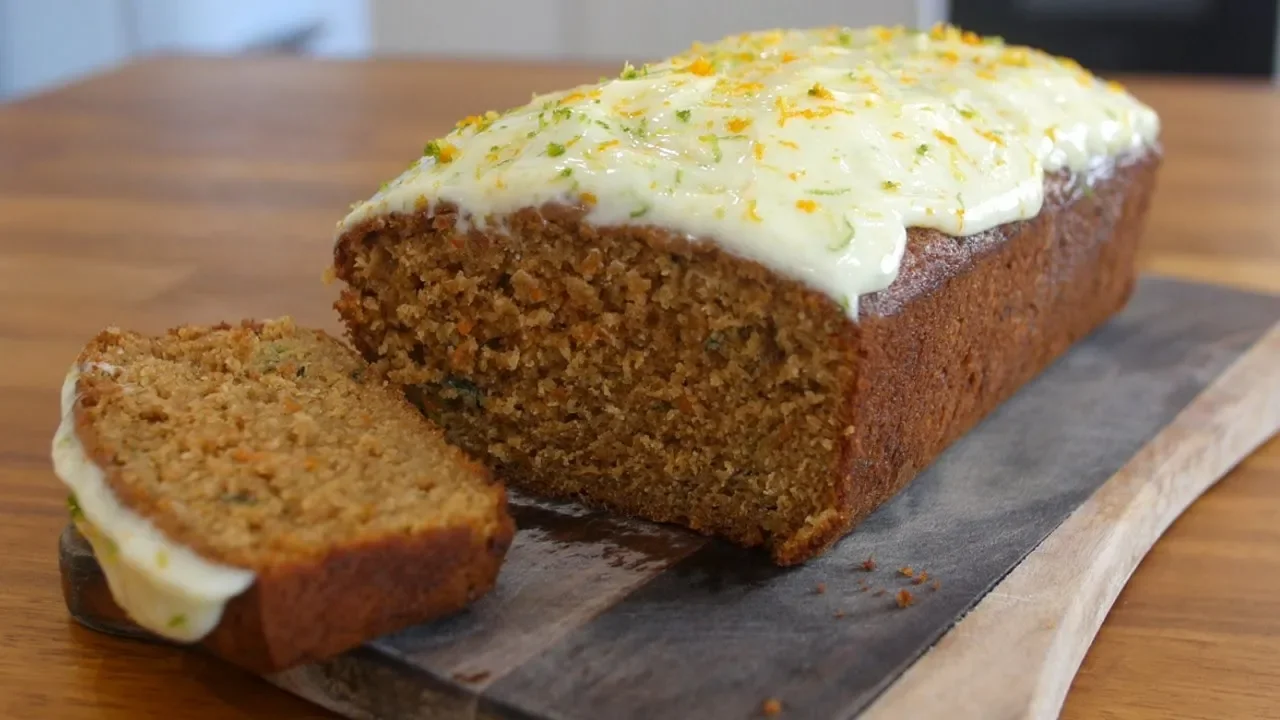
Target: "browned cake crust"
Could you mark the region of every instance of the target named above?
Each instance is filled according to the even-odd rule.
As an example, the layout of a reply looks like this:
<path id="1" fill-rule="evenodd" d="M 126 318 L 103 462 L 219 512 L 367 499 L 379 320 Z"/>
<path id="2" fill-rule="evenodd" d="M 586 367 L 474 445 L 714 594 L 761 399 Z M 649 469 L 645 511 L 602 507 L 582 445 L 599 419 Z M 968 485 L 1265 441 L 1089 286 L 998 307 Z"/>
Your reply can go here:
<path id="1" fill-rule="evenodd" d="M 1135 284 L 1134 257 L 1161 156 L 1154 151 L 1094 167 L 1088 174 L 1051 176 L 1040 215 L 962 239 L 912 228 L 898 280 L 885 291 L 862 299 L 856 324 L 829 298 L 707 242 L 691 242 L 657 227 L 593 227 L 583 222 L 584 209 L 551 205 L 502 218 L 506 232 L 455 231 L 455 208 L 369 218 L 343 234 L 335 248 L 335 274 L 347 284 L 336 306 L 357 349 L 389 374 L 453 441 L 491 463 L 501 479 L 526 490 L 584 501 L 657 521 L 677 523 L 748 546 L 766 546 L 778 564 L 803 562 L 821 552 L 899 490 L 990 411 L 1125 304 Z"/>
<path id="2" fill-rule="evenodd" d="M 336 655 L 383 635 L 457 613 L 492 590 L 515 529 L 508 518 L 499 531 L 478 542 L 473 530 L 462 528 L 426 532 L 416 536 L 357 547 L 341 548 L 314 564 L 278 567 L 259 574 L 253 587 L 230 601 L 217 628 L 201 643 L 216 655 L 255 672 L 269 673 Z"/>
<path id="3" fill-rule="evenodd" d="M 487 469 L 444 441 L 440 433 L 346 347 L 321 331 L 295 328 L 289 320 L 173 330 L 158 339 L 112 330 L 97 335 L 80 355 L 74 414 L 76 435 L 118 499 L 167 535 L 210 560 L 255 571 L 254 584 L 228 602 L 218 626 L 200 643 L 222 658 L 264 674 L 332 656 L 382 635 L 457 612 L 490 591 L 515 533 L 503 487 L 493 481 Z M 200 366 L 227 390 L 222 413 L 193 418 L 162 402 L 191 378 L 154 376 L 129 392 L 111 377 L 91 370 L 93 363 L 122 363 L 128 381 L 137 381 L 144 368 L 131 368 L 144 356 L 163 360 L 144 369 L 153 376 L 172 364 Z M 397 457 L 399 466 L 355 459 L 370 436 L 340 424 L 343 413 L 322 414 L 326 408 L 369 417 L 352 422 L 381 432 L 379 458 Z M 283 396 L 286 414 L 309 413 L 308 424 L 314 424 L 310 446 L 291 428 L 264 423 Z M 408 512 L 384 522 L 368 507 L 397 494 Z M 343 497 L 313 504 L 324 480 Z M 283 349 L 288 359 L 262 364 L 266 346 Z M 419 468 L 403 450 L 408 445 L 420 450 Z M 323 401 L 308 397 L 305 381 L 327 397 Z M 441 489 L 443 494 L 419 500 L 419 494 Z M 406 477 L 406 462 L 420 478 Z M 337 502 L 354 510 L 347 516 Z"/>

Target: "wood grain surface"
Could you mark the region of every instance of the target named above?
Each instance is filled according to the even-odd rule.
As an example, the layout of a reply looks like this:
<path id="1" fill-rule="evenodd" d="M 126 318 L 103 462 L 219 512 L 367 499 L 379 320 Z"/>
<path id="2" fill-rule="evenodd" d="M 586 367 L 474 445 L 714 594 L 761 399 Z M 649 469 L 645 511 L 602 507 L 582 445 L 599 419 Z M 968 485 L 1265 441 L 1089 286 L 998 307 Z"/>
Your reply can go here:
<path id="1" fill-rule="evenodd" d="M 840 543 L 802 567 L 780 570 L 765 555 L 662 526 L 512 494 L 518 531 L 495 590 L 456 617 L 387 635 L 338 657 L 267 677 L 275 684 L 354 720 L 475 720 L 477 716 L 526 720 L 648 720 L 653 717 L 731 720 L 753 716 L 770 695 L 793 716 L 818 720 L 921 718 L 1050 720 L 1056 717 L 1077 668 L 1123 583 L 1165 528 L 1199 495 L 1280 429 L 1280 297 L 1147 275 L 1122 313 L 1082 341 L 985 419 Z M 70 529 L 59 543 L 64 592 L 71 615 L 90 627 L 134 637 L 147 636 L 119 611 L 88 543 Z M 907 609 L 896 602 L 904 590 L 913 602 Z"/>
<path id="2" fill-rule="evenodd" d="M 199 655 L 97 635 L 70 622 L 61 601 L 54 553 L 65 516 L 63 497 L 48 465 L 48 444 L 57 421 L 57 383 L 83 340 L 107 323 L 154 331 L 181 322 L 291 313 L 302 322 L 334 328 L 329 289 L 319 282 L 334 224 L 349 202 L 362 197 L 419 153 L 422 142 L 466 114 L 523 102 L 529 94 L 596 77 L 602 68 L 432 62 L 321 63 L 271 59 L 223 61 L 162 59 L 0 109 L 0 477 L 0 718 L 325 717 L 325 713 L 260 681 Z M 1194 505 L 1157 545 L 1122 592 L 1067 698 L 1065 718 L 1266 718 L 1280 708 L 1280 493 L 1280 441 L 1272 441 Z M 1280 292 L 1280 125 L 1280 97 L 1272 87 L 1202 81 L 1133 82 L 1135 91 L 1162 113 L 1167 154 L 1142 257 L 1147 270 Z"/>
<path id="3" fill-rule="evenodd" d="M 1047 538 L 872 706 L 863 720 L 888 720 L 904 717 L 996 718 L 1047 720 L 1057 717 L 1080 664 L 1106 614 L 1136 566 L 1164 532 L 1194 500 L 1280 429 L 1280 327 L 1280 322 L 1203 391 Z M 1111 433 L 1129 424 L 1129 420 L 1115 413 L 1105 425 Z M 1134 332 L 1137 328 L 1111 328 L 1102 331 Z M 1153 319 L 1151 327 L 1159 327 L 1163 319 Z"/>

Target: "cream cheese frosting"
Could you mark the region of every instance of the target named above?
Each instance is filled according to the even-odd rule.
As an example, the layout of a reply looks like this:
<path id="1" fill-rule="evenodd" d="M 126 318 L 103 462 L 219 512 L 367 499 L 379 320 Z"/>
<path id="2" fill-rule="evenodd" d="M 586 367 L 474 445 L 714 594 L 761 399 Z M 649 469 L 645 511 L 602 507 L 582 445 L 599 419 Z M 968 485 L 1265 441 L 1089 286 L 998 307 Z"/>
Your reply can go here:
<path id="1" fill-rule="evenodd" d="M 423 157 L 339 222 L 339 234 L 373 215 L 429 210 L 444 201 L 459 208 L 460 230 L 497 224 L 503 214 L 552 201 L 587 206 L 587 221 L 598 225 L 645 224 L 711 241 L 826 293 L 856 316 L 858 297 L 886 288 L 896 278 L 909 227 L 931 228 L 959 237 L 1037 215 L 1043 202 L 1046 172 L 1082 170 L 1100 159 L 1140 151 L 1154 143 L 1160 130 L 1157 114 L 1116 84 L 1102 81 L 1071 60 L 940 25 L 926 32 L 894 28 L 781 30 L 737 35 L 593 84 L 538 96 L 520 108 L 468 118 L 447 135 L 428 144 Z"/>
<path id="2" fill-rule="evenodd" d="M 53 440 L 52 456 L 55 472 L 72 493 L 69 503 L 73 521 L 92 546 L 116 602 L 137 625 L 176 642 L 198 642 L 218 625 L 227 602 L 249 588 L 255 577 L 252 571 L 211 562 L 164 536 L 152 523 L 123 505 L 109 487 L 102 469 L 89 457 L 75 430 L 74 411 L 76 384 L 83 368 L 75 365 L 65 378 L 61 395 L 62 420 Z M 114 374 L 118 369 L 98 362 L 92 370 Z"/>

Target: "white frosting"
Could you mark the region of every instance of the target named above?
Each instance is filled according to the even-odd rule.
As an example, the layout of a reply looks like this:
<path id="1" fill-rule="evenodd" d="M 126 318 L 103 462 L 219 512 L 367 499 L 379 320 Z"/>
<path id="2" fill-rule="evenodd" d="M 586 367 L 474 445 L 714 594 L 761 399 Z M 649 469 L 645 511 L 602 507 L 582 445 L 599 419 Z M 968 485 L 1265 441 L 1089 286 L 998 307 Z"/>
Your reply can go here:
<path id="1" fill-rule="evenodd" d="M 735 36 L 597 84 L 540 96 L 518 109 L 468 118 L 450 134 L 428 145 L 425 156 L 339 223 L 339 233 L 372 215 L 409 211 L 444 201 L 458 205 L 464 225 L 485 226 L 503 214 L 548 202 L 584 202 L 595 225 L 648 224 L 708 240 L 824 291 L 855 314 L 857 297 L 886 288 L 897 276 L 908 227 L 926 227 L 960 237 L 1038 214 L 1043 202 L 1045 171 L 1080 170 L 1100 158 L 1140 150 L 1154 142 L 1160 126 L 1156 114 L 1115 84 L 1102 82 L 1070 60 L 939 26 L 926 33 L 890 28 L 771 31 Z"/>
<path id="2" fill-rule="evenodd" d="M 209 633 L 219 622 L 227 601 L 245 591 L 254 581 L 254 572 L 207 561 L 191 550 L 165 537 L 154 525 L 119 502 L 108 485 L 102 470 L 90 459 L 75 432 L 74 411 L 75 389 L 81 368 L 73 367 L 63 383 L 61 401 L 62 420 L 53 440 L 52 457 L 56 474 L 73 493 L 72 512 L 76 526 L 91 544 L 116 602 L 139 626 L 177 642 L 196 642 Z M 117 369 L 99 362 L 92 367 L 98 371 L 113 372 Z"/>

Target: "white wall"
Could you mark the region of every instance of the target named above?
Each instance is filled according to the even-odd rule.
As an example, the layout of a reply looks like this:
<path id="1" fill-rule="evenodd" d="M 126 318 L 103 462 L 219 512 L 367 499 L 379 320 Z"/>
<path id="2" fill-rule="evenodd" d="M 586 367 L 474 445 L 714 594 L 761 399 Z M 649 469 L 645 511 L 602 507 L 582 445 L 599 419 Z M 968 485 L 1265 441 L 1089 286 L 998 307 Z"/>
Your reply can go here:
<path id="1" fill-rule="evenodd" d="M 53 85 L 64 83 L 123 62 L 129 57 L 130 49 L 120 0 L 0 0 L 0 98 L 31 92 Z"/>
<path id="2" fill-rule="evenodd" d="M 568 40 L 563 12 L 566 0 L 370 0 L 373 53 L 379 55 L 420 54 L 470 56 L 537 57 L 558 55 Z M 616 0 L 600 0 L 611 3 Z"/>
<path id="3" fill-rule="evenodd" d="M 947 0 L 463 0 L 370 0 L 374 54 L 413 54 L 640 61 L 659 58 L 683 49 L 696 40 L 710 41 L 729 34 L 754 29 L 842 24 L 854 26 L 876 24 L 931 25 L 947 16 Z"/>
<path id="4" fill-rule="evenodd" d="M 325 21 L 322 30 L 309 50 L 318 55 L 332 57 L 358 57 L 368 54 L 372 48 L 371 20 L 368 0 L 313 0 Z"/>
<path id="5" fill-rule="evenodd" d="M 137 53 L 149 53 L 180 51 L 194 53 L 230 53 L 242 51 L 247 47 L 303 30 L 321 23 L 317 6 L 310 0 L 124 0 L 134 28 Z"/>
<path id="6" fill-rule="evenodd" d="M 150 53 L 232 53 L 312 28 L 306 50 L 317 55 L 344 56 L 412 54 L 644 62 L 684 49 L 694 40 L 711 40 L 738 31 L 785 26 L 893 24 L 929 25 L 947 16 L 946 0 L 0 0 L 0 100 L 48 88 Z"/>
<path id="7" fill-rule="evenodd" d="M 784 0 L 733 0 L 729 3 L 704 0 L 647 0 L 643 2 L 601 2 L 589 0 L 569 0 L 566 4 L 579 6 L 573 14 L 581 17 L 579 26 L 569 39 L 573 54 L 590 57 L 641 60 L 664 57 L 685 50 L 694 40 L 711 41 L 737 32 L 788 27 L 808 27 L 832 25 L 916 24 L 917 8 L 909 1 L 859 0 L 810 0 L 791 2 Z"/>
<path id="8" fill-rule="evenodd" d="M 359 54 L 368 51 L 368 6 L 366 0 L 116 0 L 124 3 L 133 25 L 137 52 L 232 53 L 310 29 L 317 31 L 316 44 L 308 49 L 319 54 Z"/>
<path id="9" fill-rule="evenodd" d="M 10 98 L 52 87 L 150 53 L 235 53 L 311 30 L 305 50 L 316 55 L 357 56 L 369 53 L 370 31 L 367 0 L 0 0 L 0 99 Z"/>

